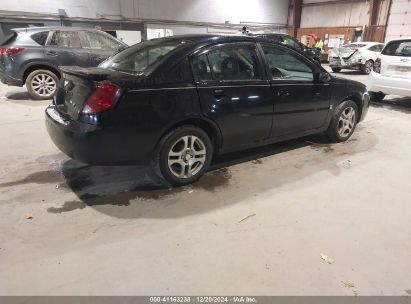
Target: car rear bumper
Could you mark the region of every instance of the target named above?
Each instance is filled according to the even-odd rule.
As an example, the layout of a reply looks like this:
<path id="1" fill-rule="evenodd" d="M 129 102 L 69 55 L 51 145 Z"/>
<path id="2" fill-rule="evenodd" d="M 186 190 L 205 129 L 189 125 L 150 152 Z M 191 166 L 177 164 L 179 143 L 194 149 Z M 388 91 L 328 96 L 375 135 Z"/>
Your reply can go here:
<path id="1" fill-rule="evenodd" d="M 8 75 L 2 71 L 0 71 L 0 80 L 1 82 L 10 86 L 17 86 L 21 87 L 24 84 L 22 79 L 17 79 L 12 77 Z"/>
<path id="2" fill-rule="evenodd" d="M 402 78 L 396 77 L 391 77 L 383 76 L 378 73 L 373 72 L 368 76 L 367 83 L 367 87 L 368 91 L 373 92 L 381 92 L 387 95 L 397 95 L 411 97 L 411 79 Z"/>
<path id="3" fill-rule="evenodd" d="M 92 165 L 111 165 L 134 164 L 148 164 L 151 160 L 149 152 L 143 149 L 139 149 L 137 153 L 132 153 L 136 151 L 131 147 L 127 150 L 127 147 L 132 141 L 128 139 L 120 136 L 122 132 L 113 132 L 109 129 L 105 129 L 98 126 L 68 119 L 58 112 L 55 105 L 51 105 L 45 110 L 46 118 L 46 127 L 49 135 L 56 146 L 63 152 L 70 157 L 81 162 Z"/>
<path id="4" fill-rule="evenodd" d="M 362 59 L 356 60 L 349 60 L 351 59 L 346 60 L 339 58 L 337 58 L 329 57 L 329 63 L 331 68 L 335 68 L 354 69 L 358 69 L 365 64 L 365 60 L 364 63 Z"/>

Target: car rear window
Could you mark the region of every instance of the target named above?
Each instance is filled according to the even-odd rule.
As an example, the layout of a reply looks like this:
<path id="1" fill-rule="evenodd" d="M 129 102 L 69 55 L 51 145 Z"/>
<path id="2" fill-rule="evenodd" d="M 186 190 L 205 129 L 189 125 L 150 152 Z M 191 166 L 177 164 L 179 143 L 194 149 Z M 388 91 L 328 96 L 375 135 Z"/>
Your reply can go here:
<path id="1" fill-rule="evenodd" d="M 36 34 L 31 35 L 31 39 L 33 40 L 40 45 L 44 46 L 46 43 L 47 38 L 49 33 L 48 31 L 43 31 L 45 32 L 34 33 Z"/>
<path id="2" fill-rule="evenodd" d="M 9 44 L 13 42 L 17 36 L 17 33 L 16 32 L 12 32 L 12 33 L 8 35 L 1 41 L 0 40 L 0 45 L 4 45 Z"/>
<path id="3" fill-rule="evenodd" d="M 387 45 L 382 52 L 383 55 L 394 56 L 396 56 L 411 57 L 411 40 L 404 40 L 400 41 L 394 41 L 387 44 Z"/>
<path id="4" fill-rule="evenodd" d="M 100 67 L 136 74 L 142 73 L 172 51 L 185 43 L 186 42 L 181 40 L 165 41 L 156 41 L 152 40 L 137 44 L 115 55 L 102 63 Z"/>

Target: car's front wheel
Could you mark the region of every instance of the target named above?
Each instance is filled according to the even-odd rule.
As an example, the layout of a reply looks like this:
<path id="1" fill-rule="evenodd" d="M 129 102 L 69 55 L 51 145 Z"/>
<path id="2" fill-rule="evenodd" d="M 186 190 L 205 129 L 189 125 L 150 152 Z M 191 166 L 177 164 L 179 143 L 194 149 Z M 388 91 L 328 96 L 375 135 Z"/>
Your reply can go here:
<path id="1" fill-rule="evenodd" d="M 359 113 L 358 108 L 355 102 L 350 100 L 346 100 L 339 105 L 336 109 L 328 129 L 326 133 L 329 139 L 334 142 L 341 142 L 345 141 L 349 139 L 353 133 L 356 127 L 357 122 Z"/>
<path id="2" fill-rule="evenodd" d="M 341 68 L 337 67 L 333 67 L 332 70 L 334 73 L 339 73 L 341 70 Z"/>
<path id="3" fill-rule="evenodd" d="M 171 131 L 161 140 L 159 150 L 156 161 L 161 174 L 171 185 L 178 186 L 192 183 L 200 178 L 207 170 L 211 162 L 213 151 L 213 146 L 209 137 L 202 129 L 190 125 L 177 128 Z"/>
<path id="4" fill-rule="evenodd" d="M 47 99 L 51 99 L 54 95 L 57 87 L 58 79 L 57 75 L 52 72 L 48 70 L 38 69 L 40 70 L 35 70 L 30 73 L 27 77 L 26 82 L 26 87 L 28 91 L 32 98 L 38 100 Z"/>

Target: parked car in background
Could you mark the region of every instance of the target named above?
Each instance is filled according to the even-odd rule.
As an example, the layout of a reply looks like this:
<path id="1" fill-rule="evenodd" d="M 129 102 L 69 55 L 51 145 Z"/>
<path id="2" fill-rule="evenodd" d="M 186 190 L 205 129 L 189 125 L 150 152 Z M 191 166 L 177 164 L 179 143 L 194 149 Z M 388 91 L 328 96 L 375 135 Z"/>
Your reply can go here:
<path id="1" fill-rule="evenodd" d="M 369 98 L 365 85 L 357 82 L 333 77 L 320 66 L 293 49 L 260 37 L 248 36 L 191 35 L 154 39 L 137 44 L 113 56 L 96 68 L 62 67 L 63 77 L 53 103 L 46 110 L 46 123 L 48 132 L 56 146 L 69 156 L 88 164 L 114 164 L 153 163 L 163 177 L 173 185 L 181 185 L 194 182 L 206 172 L 214 155 L 237 151 L 316 133 L 325 132 L 332 141 L 339 142 L 346 141 L 353 133 L 357 123 L 365 117 L 369 106 Z"/>
<path id="2" fill-rule="evenodd" d="M 104 32 L 92 29 L 65 27 L 30 27 L 13 29 L 13 31 L 1 45 L 0 62 L 0 80 L 4 83 L 13 86 L 22 86 L 26 84 L 27 89 L 33 99 L 49 99 L 54 95 L 57 85 L 58 80 L 61 76 L 61 72 L 59 66 L 75 65 L 85 67 L 91 67 L 96 66 L 101 62 L 110 56 L 127 47 L 124 43 Z"/>
<path id="3" fill-rule="evenodd" d="M 373 67 L 375 61 L 378 57 L 385 44 L 373 42 L 358 42 L 356 43 L 351 43 L 335 49 L 332 49 L 329 55 L 329 63 L 331 68 L 333 72 L 337 73 L 344 69 L 360 70 L 366 75 L 370 74 Z"/>
<path id="4" fill-rule="evenodd" d="M 403 38 L 391 41 L 387 44 L 375 62 L 373 70 L 368 78 L 367 85 L 370 92 L 371 101 L 380 101 L 384 99 L 385 95 L 390 94 L 411 97 L 411 37 L 409 38 Z"/>
<path id="5" fill-rule="evenodd" d="M 311 48 L 306 46 L 293 37 L 286 34 L 274 33 L 270 34 L 256 34 L 256 36 L 264 38 L 286 45 L 299 51 L 303 53 L 312 60 L 320 65 L 321 65 L 321 50 L 316 48 Z"/>

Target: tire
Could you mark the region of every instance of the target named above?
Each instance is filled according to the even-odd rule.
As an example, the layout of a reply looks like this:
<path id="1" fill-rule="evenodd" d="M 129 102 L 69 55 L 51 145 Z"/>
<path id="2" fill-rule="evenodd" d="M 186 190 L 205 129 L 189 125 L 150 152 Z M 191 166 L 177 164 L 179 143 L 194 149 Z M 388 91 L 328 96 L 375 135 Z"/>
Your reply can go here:
<path id="1" fill-rule="evenodd" d="M 368 60 L 362 67 L 361 65 L 361 70 L 363 74 L 368 75 L 371 73 L 373 66 L 374 62 L 372 60 Z"/>
<path id="2" fill-rule="evenodd" d="M 380 92 L 369 92 L 370 98 L 371 101 L 376 102 L 380 102 L 384 99 L 386 95 L 384 93 Z"/>
<path id="3" fill-rule="evenodd" d="M 169 132 L 160 142 L 156 160 L 156 165 L 164 179 L 174 186 L 179 186 L 192 183 L 199 179 L 208 169 L 212 160 L 213 150 L 213 145 L 208 135 L 201 129 L 190 125 L 186 125 L 175 129 Z"/>
<path id="4" fill-rule="evenodd" d="M 359 113 L 358 108 L 355 102 L 350 100 L 347 100 L 338 105 L 335 111 L 326 134 L 329 139 L 333 142 L 343 142 L 349 139 L 353 133 L 356 127 L 358 120 Z"/>
<path id="5" fill-rule="evenodd" d="M 341 68 L 337 67 L 333 67 L 335 68 L 331 68 L 334 73 L 339 73 L 341 70 Z"/>
<path id="6" fill-rule="evenodd" d="M 56 91 L 59 79 L 56 74 L 48 70 L 40 69 L 39 70 L 35 70 L 31 72 L 28 76 L 26 80 L 26 87 L 29 93 L 33 99 L 38 100 L 51 99 L 54 95 Z"/>

